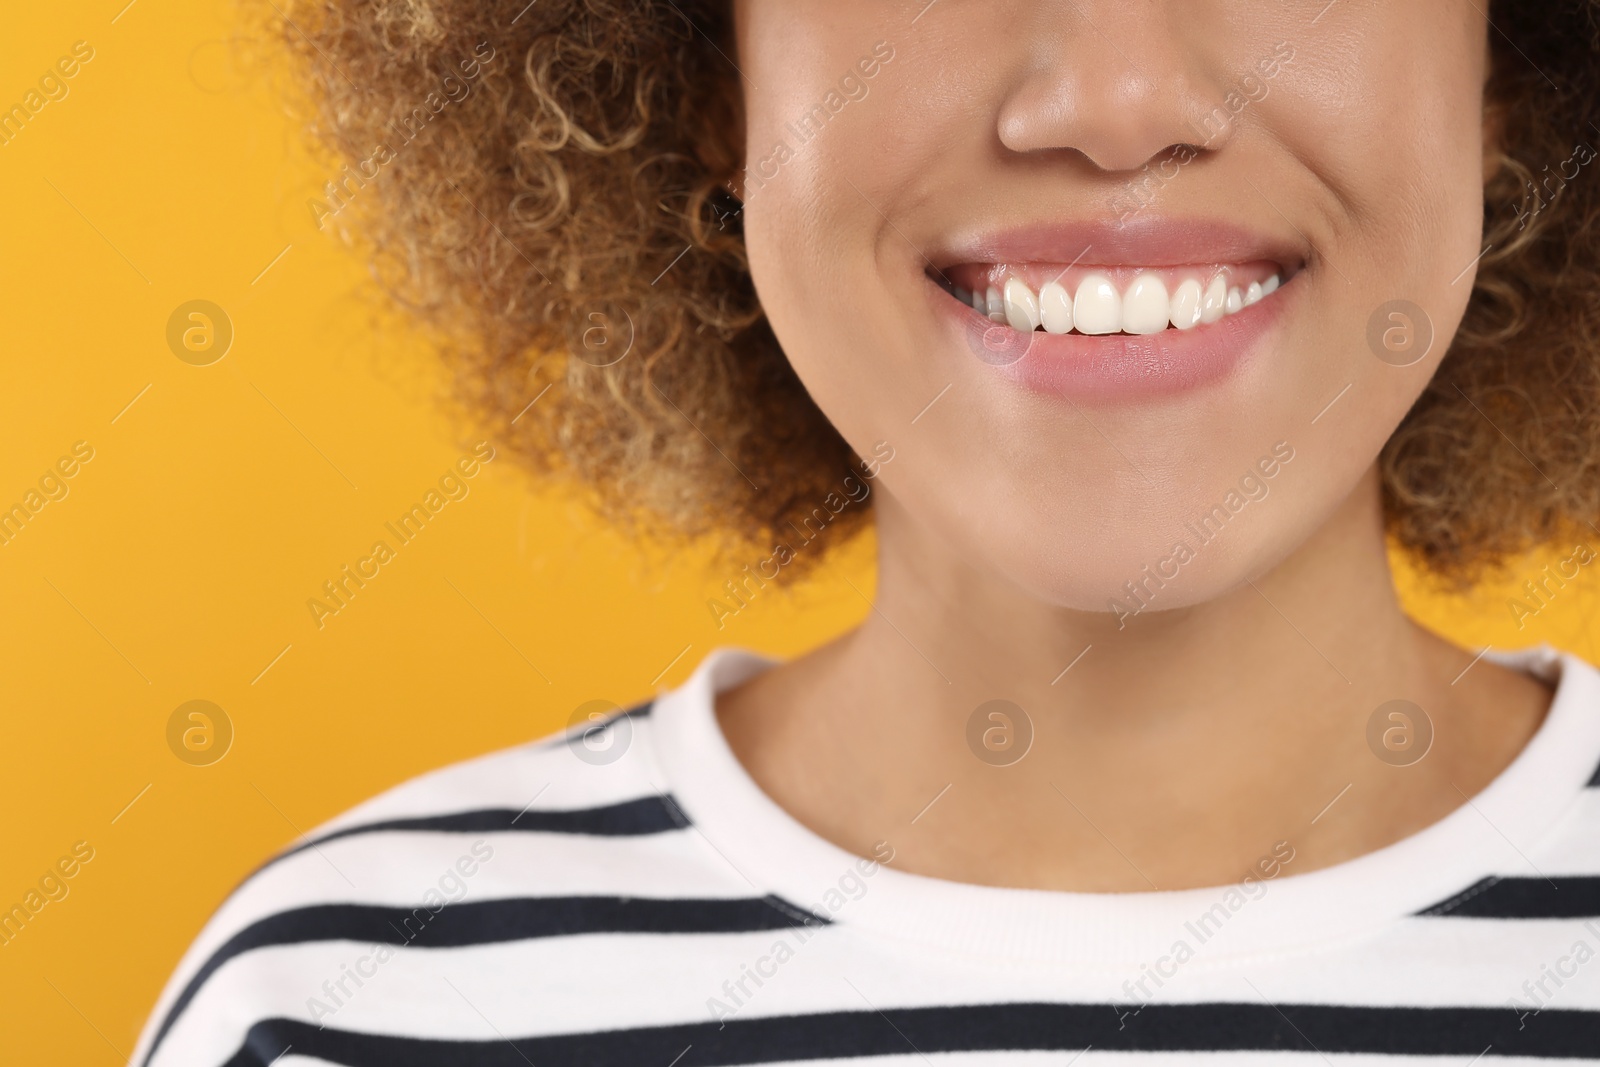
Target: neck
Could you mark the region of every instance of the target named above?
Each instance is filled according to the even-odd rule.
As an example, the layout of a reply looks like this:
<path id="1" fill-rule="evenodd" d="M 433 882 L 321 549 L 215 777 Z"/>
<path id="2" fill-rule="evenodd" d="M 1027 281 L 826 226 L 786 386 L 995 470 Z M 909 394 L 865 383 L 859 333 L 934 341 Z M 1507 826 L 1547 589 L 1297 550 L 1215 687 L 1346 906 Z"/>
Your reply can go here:
<path id="1" fill-rule="evenodd" d="M 898 867 L 961 881 L 1089 891 L 1172 889 L 1232 882 L 1287 841 L 1297 873 L 1379 848 L 1442 817 L 1502 770 L 1535 729 L 1548 696 L 1535 683 L 1486 663 L 1472 665 L 1472 685 L 1451 685 L 1473 658 L 1410 623 L 1395 595 L 1385 548 L 1376 476 L 1369 474 L 1328 522 L 1287 559 L 1258 578 L 1201 605 L 1161 611 L 1160 589 L 1137 616 L 1071 611 L 1045 603 L 951 551 L 884 496 L 878 500 L 879 584 L 873 609 L 859 629 L 807 657 L 763 675 L 719 700 L 719 714 L 736 753 L 774 799 L 820 834 L 859 853 L 883 839 L 895 843 Z M 1424 708 L 1435 738 L 1424 759 L 1403 766 L 1405 753 L 1380 759 L 1369 742 L 1369 721 L 1378 707 L 1398 698 Z"/>

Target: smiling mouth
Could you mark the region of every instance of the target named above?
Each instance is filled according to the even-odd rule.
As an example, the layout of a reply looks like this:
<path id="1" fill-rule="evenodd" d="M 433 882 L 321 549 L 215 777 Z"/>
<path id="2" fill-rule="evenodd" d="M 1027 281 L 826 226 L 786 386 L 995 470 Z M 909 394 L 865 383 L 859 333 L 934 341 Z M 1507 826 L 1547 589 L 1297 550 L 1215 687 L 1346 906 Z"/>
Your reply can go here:
<path id="1" fill-rule="evenodd" d="M 1156 268 L 1046 264 L 962 263 L 928 277 L 946 293 L 992 321 L 1019 331 L 1088 335 L 1148 335 L 1170 330 L 1185 331 L 1217 322 L 1271 297 L 1294 276 L 1293 268 L 1264 260 L 1237 264 Z"/>

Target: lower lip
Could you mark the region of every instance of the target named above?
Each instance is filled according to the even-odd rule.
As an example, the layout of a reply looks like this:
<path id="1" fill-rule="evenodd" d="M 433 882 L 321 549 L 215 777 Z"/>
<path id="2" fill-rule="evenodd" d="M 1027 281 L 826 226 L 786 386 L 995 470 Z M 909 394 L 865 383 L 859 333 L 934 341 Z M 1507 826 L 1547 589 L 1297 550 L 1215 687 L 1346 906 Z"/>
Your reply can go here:
<path id="1" fill-rule="evenodd" d="M 942 317 L 955 329 L 958 342 L 996 373 L 1038 393 L 1101 404 L 1152 399 L 1195 390 L 1224 379 L 1237 371 L 1261 346 L 1262 339 L 1278 320 L 1288 299 L 1298 290 L 1293 277 L 1267 298 L 1214 322 L 1183 330 L 1171 329 L 1148 335 L 1100 335 L 1024 333 L 996 323 L 957 301 L 931 279 L 927 283 Z"/>

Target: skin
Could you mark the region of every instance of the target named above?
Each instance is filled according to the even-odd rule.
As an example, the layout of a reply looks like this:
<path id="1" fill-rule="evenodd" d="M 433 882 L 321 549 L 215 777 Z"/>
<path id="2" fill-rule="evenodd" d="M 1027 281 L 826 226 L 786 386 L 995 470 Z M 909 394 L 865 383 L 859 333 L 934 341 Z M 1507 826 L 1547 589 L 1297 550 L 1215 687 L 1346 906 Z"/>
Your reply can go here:
<path id="1" fill-rule="evenodd" d="M 860 855 L 889 840 L 899 869 L 965 882 L 1095 892 L 1179 889 L 1235 882 L 1280 840 L 1293 845 L 1292 875 L 1347 860 L 1416 832 L 1459 807 L 1509 764 L 1539 725 L 1551 695 L 1540 683 L 1482 660 L 1452 646 L 1405 618 L 1391 584 L 1374 461 L 1439 362 L 1465 308 L 1481 237 L 1487 24 L 1471 0 L 1250 2 L 1141 0 L 879 2 L 735 0 L 735 21 L 746 116 L 745 230 L 753 277 L 773 328 L 812 396 L 861 456 L 885 440 L 896 450 L 873 483 L 881 563 L 873 609 L 858 630 L 719 697 L 717 713 L 734 751 L 762 789 L 811 830 Z M 1194 217 L 1241 224 L 1298 250 L 1304 266 L 1261 349 L 1223 380 L 1167 396 L 1077 401 L 1029 392 L 973 357 L 930 312 L 927 261 L 977 229 L 1118 217 L 1131 179 L 1196 137 L 1196 124 L 1245 85 L 1250 103 L 1139 212 L 1142 223 Z M 1124 584 L 1156 560 L 1280 441 L 1295 459 L 1130 622 L 1109 610 Z M 1426 359 L 1402 369 L 1375 358 L 1366 337 L 1373 310 L 1399 296 L 1422 307 L 1438 336 Z M 1426 758 L 1403 768 L 1376 758 L 1366 738 L 1373 710 L 1398 697 L 1421 706 L 1435 730 Z M 1025 758 L 1001 768 L 974 757 L 966 733 L 975 708 L 999 697 L 1021 706 L 1034 734 Z M 789 128 L 881 41 L 894 53 L 855 99 L 804 145 Z M 1270 80 L 1241 80 L 1283 41 L 1295 58 Z"/>

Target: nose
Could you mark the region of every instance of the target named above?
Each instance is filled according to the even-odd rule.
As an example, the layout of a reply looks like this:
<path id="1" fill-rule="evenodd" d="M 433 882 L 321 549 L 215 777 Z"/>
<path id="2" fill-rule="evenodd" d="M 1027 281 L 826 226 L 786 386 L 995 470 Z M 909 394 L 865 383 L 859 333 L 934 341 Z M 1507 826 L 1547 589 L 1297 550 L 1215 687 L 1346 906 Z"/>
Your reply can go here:
<path id="1" fill-rule="evenodd" d="M 1189 145 L 1217 150 L 1231 135 L 1232 123 L 1217 123 L 1225 96 L 1199 42 L 1174 24 L 1170 13 L 1184 6 L 1157 0 L 1080 0 L 1064 4 L 1031 4 L 1015 30 L 1029 42 L 1024 63 L 998 115 L 998 136 L 1006 148 L 1020 154 L 1072 149 L 1105 172 L 1134 171 L 1174 146 Z"/>

